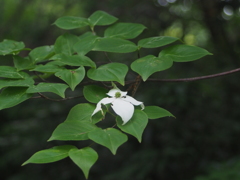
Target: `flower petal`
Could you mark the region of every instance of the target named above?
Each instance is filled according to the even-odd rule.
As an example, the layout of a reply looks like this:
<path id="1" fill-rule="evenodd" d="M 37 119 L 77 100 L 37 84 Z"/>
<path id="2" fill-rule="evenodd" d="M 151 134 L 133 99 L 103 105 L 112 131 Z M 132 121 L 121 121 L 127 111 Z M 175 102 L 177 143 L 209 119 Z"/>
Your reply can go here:
<path id="1" fill-rule="evenodd" d="M 134 106 L 130 103 L 126 101 L 124 101 L 120 98 L 115 99 L 112 103 L 112 106 L 111 106 L 117 115 L 119 115 L 122 119 L 124 123 L 123 124 L 123 125 L 127 123 L 132 117 L 134 112 Z"/>
<path id="2" fill-rule="evenodd" d="M 108 98 L 104 98 L 98 102 L 96 107 L 93 113 L 92 112 L 92 116 L 97 113 L 97 112 L 101 110 L 103 115 L 103 112 L 101 106 L 103 103 L 105 105 L 113 102 L 114 100 L 114 98 L 110 98 L 106 97 Z"/>
<path id="3" fill-rule="evenodd" d="M 126 96 L 127 92 L 120 91 L 119 89 L 112 89 L 106 94 L 112 97 L 115 97 L 115 95 L 118 91 L 119 92 L 121 93 L 121 97 L 124 96 Z"/>
<path id="4" fill-rule="evenodd" d="M 143 102 L 138 101 L 132 97 L 127 95 L 125 98 L 120 98 L 123 100 L 129 102 L 134 105 L 136 106 L 141 105 L 143 111 L 144 107 Z"/>

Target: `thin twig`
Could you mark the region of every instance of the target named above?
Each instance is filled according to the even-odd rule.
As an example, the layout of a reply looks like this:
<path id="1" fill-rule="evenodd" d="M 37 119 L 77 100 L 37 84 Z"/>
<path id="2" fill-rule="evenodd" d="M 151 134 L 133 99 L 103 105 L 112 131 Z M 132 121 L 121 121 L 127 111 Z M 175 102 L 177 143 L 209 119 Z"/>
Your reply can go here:
<path id="1" fill-rule="evenodd" d="M 69 97 L 61 99 L 53 99 L 46 96 L 41 93 L 38 92 L 38 93 L 40 96 L 41 97 L 37 96 L 39 97 L 33 97 L 36 98 L 43 98 L 51 101 L 55 101 L 60 102 L 58 101 L 63 101 L 71 99 L 80 98 L 84 96 Z"/>

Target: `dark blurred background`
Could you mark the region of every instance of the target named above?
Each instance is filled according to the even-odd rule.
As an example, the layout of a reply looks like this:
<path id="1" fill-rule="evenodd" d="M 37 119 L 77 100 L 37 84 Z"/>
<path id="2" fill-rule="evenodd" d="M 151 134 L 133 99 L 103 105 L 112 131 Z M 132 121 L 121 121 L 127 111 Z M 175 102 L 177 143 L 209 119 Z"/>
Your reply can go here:
<path id="1" fill-rule="evenodd" d="M 107 148 L 100 146 L 93 146 L 99 153 L 99 159 L 90 171 L 89 180 L 97 179 L 102 180 L 240 180 L 240 146 L 239 142 L 240 134 L 240 95 L 239 72 L 228 76 L 190 82 L 146 82 L 141 84 L 135 96 L 139 100 L 144 101 L 145 105 L 155 105 L 165 108 L 174 114 L 177 118 L 163 118 L 156 120 L 150 120 L 148 125 L 143 135 L 143 140 L 140 145 L 135 138 L 129 136 L 129 141 L 118 149 L 117 155 L 113 156 Z M 66 32 L 51 24 L 58 18 L 67 15 L 73 16 L 88 17 L 96 10 L 102 10 L 119 18 L 121 22 L 141 23 L 148 27 L 134 42 L 142 38 L 151 37 L 161 35 L 179 37 L 187 44 L 203 47 L 214 54 L 193 62 L 183 63 L 175 63 L 171 69 L 155 74 L 150 78 L 185 78 L 212 74 L 239 68 L 240 64 L 240 0 L 103 0 L 99 1 L 90 0 L 0 0 L 0 40 L 9 39 L 25 42 L 26 46 L 32 49 L 39 46 L 54 44 L 56 38 Z M 0 180 L 51 180 L 55 179 L 62 180 L 69 180 L 84 179 L 81 170 L 68 159 L 54 163 L 42 165 L 31 164 L 21 167 L 21 164 L 37 151 L 57 145 L 73 143 L 80 148 L 84 147 L 85 143 L 79 142 L 46 142 L 57 125 L 64 121 L 70 109 L 75 105 L 85 100 L 83 99 L 75 99 L 67 101 L 54 102 L 43 99 L 31 99 L 13 108 L 0 111 Z M 130 53 L 126 55 L 121 54 L 113 55 L 113 61 L 123 60 L 132 61 L 136 56 Z M 142 52 L 157 55 L 161 49 L 157 48 Z M 68 31 L 79 35 L 84 31 L 80 29 Z M 93 53 L 90 58 L 98 60 L 103 57 Z M 13 64 L 9 57 L 7 64 Z M 81 94 L 81 87 L 75 93 Z M 4 64 L 8 57 L 4 57 Z M 100 26 L 99 31 L 105 28 Z"/>

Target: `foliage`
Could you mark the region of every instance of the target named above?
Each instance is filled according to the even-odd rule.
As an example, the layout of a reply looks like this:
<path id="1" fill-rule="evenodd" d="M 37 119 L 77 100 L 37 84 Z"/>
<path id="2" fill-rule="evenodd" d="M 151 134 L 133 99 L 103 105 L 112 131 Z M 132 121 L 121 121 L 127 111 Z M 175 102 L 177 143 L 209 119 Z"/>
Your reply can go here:
<path id="1" fill-rule="evenodd" d="M 65 97 L 66 91 L 69 87 L 73 92 L 76 87 L 84 85 L 83 91 L 83 95 L 89 103 L 80 104 L 73 107 L 65 121 L 57 126 L 48 141 L 56 140 L 61 141 L 77 141 L 90 140 L 107 148 L 115 155 L 119 147 L 128 140 L 126 133 L 131 135 L 141 142 L 143 132 L 148 123 L 148 119 L 156 119 L 168 116 L 173 116 L 170 112 L 157 106 L 148 106 L 143 110 L 136 109 L 130 121 L 126 124 L 122 126 L 122 119 L 111 112 L 107 105 L 102 114 L 100 112 L 92 116 L 95 106 L 90 103 L 96 103 L 106 96 L 106 93 L 110 87 L 109 83 L 114 82 L 120 85 L 124 85 L 132 83 L 133 90 L 136 91 L 139 81 L 126 81 L 127 75 L 132 71 L 136 73 L 138 78 L 147 81 L 154 73 L 166 70 L 172 67 L 174 63 L 194 61 L 211 53 L 199 47 L 182 44 L 178 38 L 164 36 L 144 38 L 136 43 L 128 39 L 133 39 L 140 35 L 146 27 L 144 25 L 135 23 L 118 23 L 117 18 L 103 11 L 96 11 L 87 18 L 68 16 L 62 17 L 56 20 L 54 24 L 58 27 L 65 30 L 70 30 L 78 28 L 89 27 L 91 31 L 80 35 L 66 33 L 57 38 L 54 45 L 38 47 L 32 50 L 25 48 L 24 42 L 19 42 L 6 39 L 0 43 L 0 55 L 13 57 L 14 67 L 10 66 L 0 66 L 1 87 L 2 89 L 0 96 L 0 109 L 10 108 L 28 99 L 38 97 L 37 94 L 46 99 L 51 99 L 42 93 L 52 93 L 63 98 L 58 100 L 63 100 L 71 97 Z M 57 161 L 69 157 L 83 172 L 86 178 L 88 178 L 89 170 L 98 158 L 97 152 L 90 146 L 78 149 L 76 146 L 68 145 L 62 145 L 40 151 L 36 153 L 26 161 L 23 165 L 30 163 L 48 163 Z M 136 54 L 129 60 L 130 65 L 122 62 L 114 62 L 106 56 L 107 61 L 100 66 L 98 60 L 93 60 L 87 55 L 94 52 L 115 53 L 122 54 L 131 53 Z M 156 56 L 149 54 L 140 58 L 140 51 L 145 48 L 161 48 L 160 53 Z M 95 30 L 97 26 L 109 26 L 105 29 L 103 37 L 99 36 Z M 103 127 L 102 122 L 106 121 L 111 114 L 115 121 L 108 127 Z M 30 51 L 26 57 L 19 56 L 24 51 Z M 48 79 L 55 77 L 57 82 L 49 82 Z M 97 86 L 101 82 L 104 86 Z"/>

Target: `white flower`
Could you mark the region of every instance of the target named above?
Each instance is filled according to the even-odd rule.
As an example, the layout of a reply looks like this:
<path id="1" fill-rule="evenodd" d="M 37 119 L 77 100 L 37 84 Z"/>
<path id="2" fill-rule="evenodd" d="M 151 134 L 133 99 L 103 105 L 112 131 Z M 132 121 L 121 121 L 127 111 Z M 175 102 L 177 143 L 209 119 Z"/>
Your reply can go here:
<path id="1" fill-rule="evenodd" d="M 141 105 L 143 111 L 144 107 L 143 102 L 138 101 L 136 100 L 132 97 L 127 95 L 127 92 L 120 91 L 119 89 L 115 88 L 111 90 L 106 94 L 111 97 L 108 97 L 104 98 L 98 102 L 96 107 L 93 113 L 92 112 L 92 116 L 99 111 L 101 111 L 103 115 L 103 112 L 101 106 L 102 104 L 106 105 L 111 103 L 111 106 L 115 113 L 121 117 L 123 121 L 123 125 L 127 123 L 132 117 L 134 112 L 134 105 L 136 106 Z"/>

